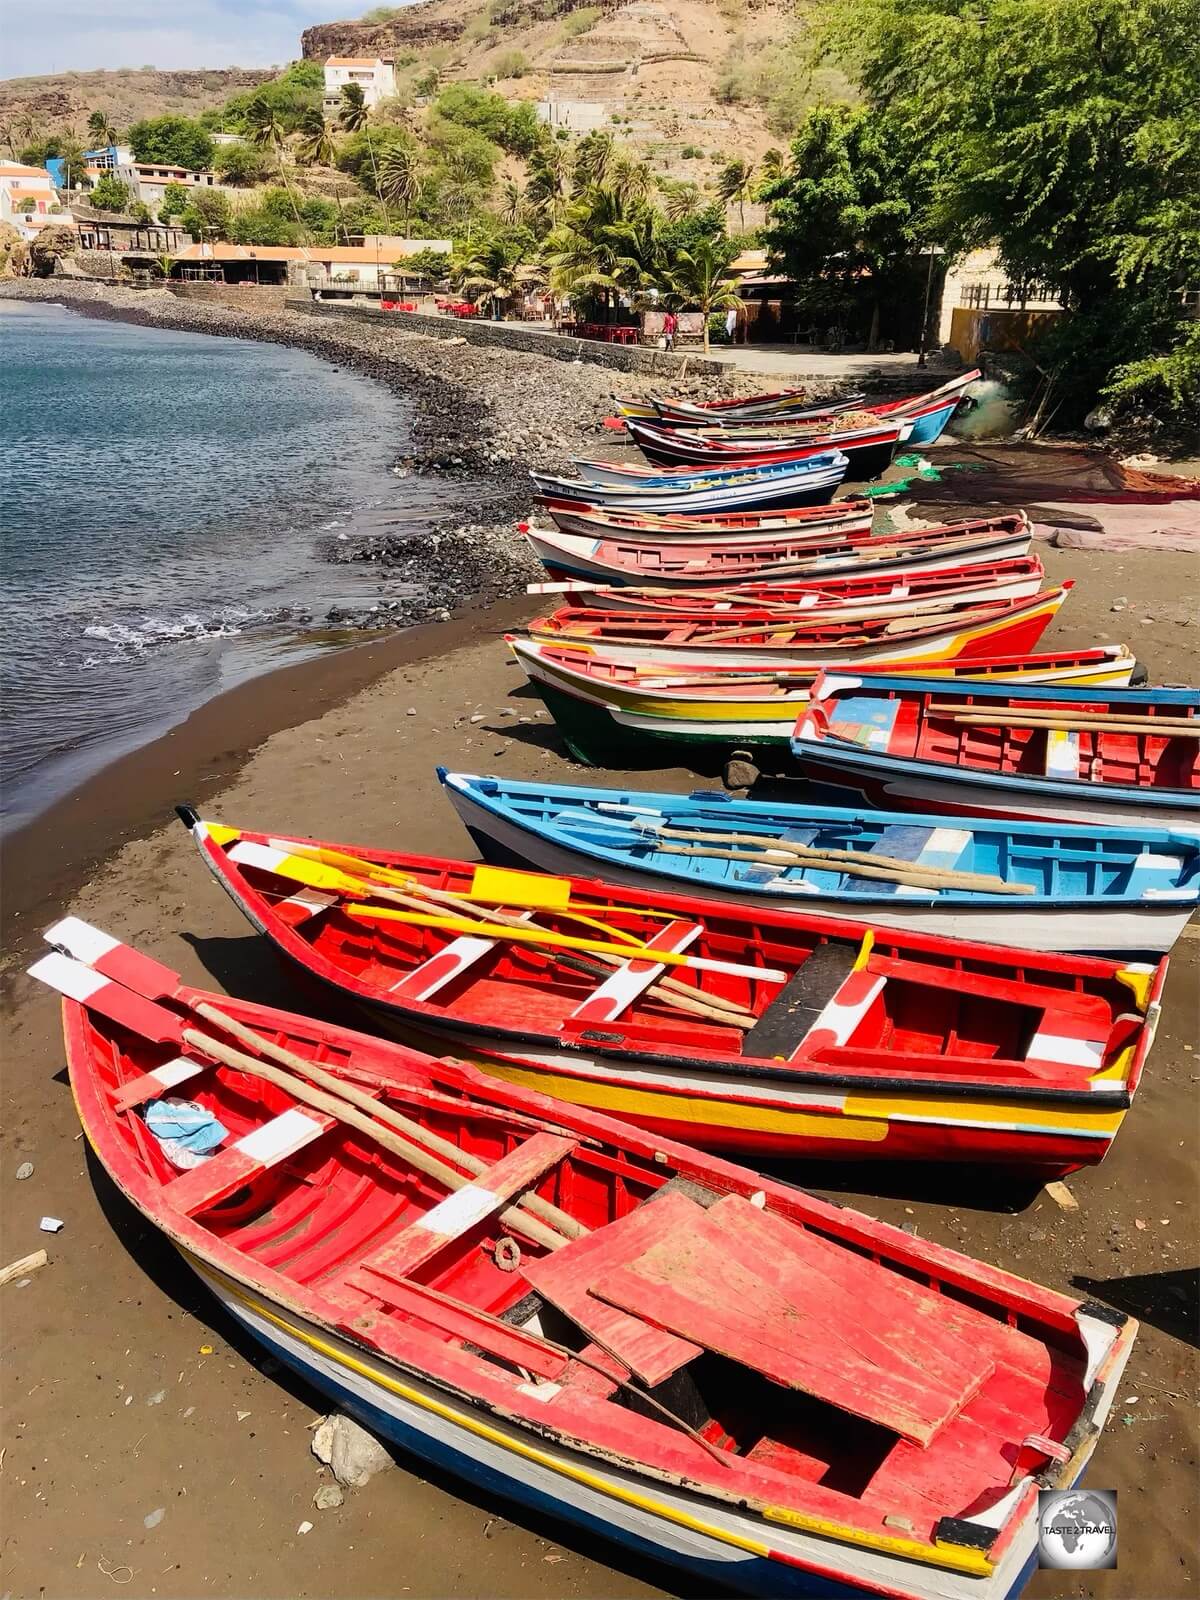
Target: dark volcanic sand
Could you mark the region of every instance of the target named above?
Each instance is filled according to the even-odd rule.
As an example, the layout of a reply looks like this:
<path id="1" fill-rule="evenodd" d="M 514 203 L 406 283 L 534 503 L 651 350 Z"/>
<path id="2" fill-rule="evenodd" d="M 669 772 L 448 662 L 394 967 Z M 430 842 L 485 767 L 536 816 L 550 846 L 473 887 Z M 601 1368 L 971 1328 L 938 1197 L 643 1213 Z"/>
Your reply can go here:
<path id="1" fill-rule="evenodd" d="M 273 1374 L 87 1160 L 62 1070 L 56 1003 L 10 963 L 2 1156 L 4 1261 L 46 1244 L 51 1260 L 23 1289 L 3 1288 L 7 1451 L 0 1478 L 6 1511 L 0 1594 L 85 1597 L 109 1591 L 97 1563 L 129 1565 L 131 1595 L 632 1595 L 688 1590 L 685 1579 L 610 1564 L 612 1552 L 467 1496 L 407 1463 L 327 1513 L 310 1506 L 319 1478 L 306 1427 L 324 1408 L 315 1395 Z M 215 702 L 166 740 L 99 778 L 74 814 L 62 813 L 57 852 L 49 824 L 28 840 L 25 883 L 36 891 L 39 861 L 57 897 L 37 906 L 37 923 L 70 909 L 179 968 L 189 980 L 286 1004 L 306 1003 L 201 866 L 169 803 L 203 794 L 206 814 L 250 826 L 451 854 L 470 849 L 432 774 L 435 761 L 533 778 L 588 781 L 563 755 L 495 636 L 512 617 L 480 613 L 473 629 L 431 628 L 422 658 L 388 656 L 390 643 L 307 665 Z M 1194 1592 L 1197 1497 L 1195 1420 L 1196 1054 L 1197 940 L 1179 942 L 1158 1039 L 1135 1107 L 1105 1165 L 1069 1179 L 1080 1209 L 1063 1212 L 1043 1194 L 998 1189 L 983 1176 L 843 1172 L 839 1192 L 849 1203 L 1055 1287 L 1094 1295 L 1144 1318 L 1122 1395 L 1088 1480 L 1121 1492 L 1120 1570 L 1106 1575 L 1039 1574 L 1034 1596 L 1176 1597 Z M 1194 629 L 1163 618 L 1179 609 L 1190 578 L 1185 556 L 1106 558 L 1051 552 L 1052 574 L 1085 577 L 1054 637 L 1067 645 L 1101 632 L 1136 638 L 1142 654 L 1172 676 L 1195 675 Z M 835 1175 L 817 1167 L 788 1174 L 830 1194 Z M 679 769 L 641 779 L 684 790 L 693 780 Z M 45 1212 L 66 1219 L 57 1237 L 37 1232 Z M 344 678 L 361 670 L 391 669 L 362 688 Z M 1129 612 L 1109 613 L 1113 592 L 1130 596 Z M 260 742 L 271 719 L 296 723 Z M 162 1506 L 167 1515 L 148 1533 L 142 1519 Z M 24 1159 L 36 1165 L 27 1183 L 13 1177 Z M 128 840 L 100 865 L 97 853 Z"/>
<path id="2" fill-rule="evenodd" d="M 13 841 L 5 861 L 5 1075 L 0 1157 L 0 1263 L 46 1246 L 50 1262 L 23 1287 L 2 1287 L 6 1418 L 0 1460 L 0 1595 L 93 1596 L 123 1585 L 130 1596 L 596 1596 L 696 1592 L 685 1577 L 620 1563 L 611 1548 L 507 1512 L 405 1463 L 326 1513 L 311 1506 L 322 1477 L 307 1448 L 321 1399 L 265 1364 L 87 1158 L 64 1075 L 56 1002 L 22 973 L 36 930 L 71 910 L 178 968 L 189 981 L 302 1008 L 309 1003 L 205 872 L 170 809 L 177 800 L 202 799 L 205 814 L 249 826 L 454 855 L 471 847 L 433 777 L 435 762 L 550 781 L 591 781 L 561 753 L 549 722 L 506 660 L 498 635 L 529 607 L 520 599 L 502 609 L 301 664 L 215 700 L 166 738 L 118 763 Z M 1044 1193 L 1000 1188 L 983 1175 L 793 1169 L 786 1175 L 917 1232 L 1066 1291 L 1091 1295 L 1143 1318 L 1142 1332 L 1088 1482 L 1120 1491 L 1120 1566 L 1114 1574 L 1038 1574 L 1032 1596 L 1173 1597 L 1195 1593 L 1196 1464 L 1197 932 L 1194 925 L 1176 948 L 1160 1032 L 1135 1106 L 1106 1164 L 1068 1180 L 1080 1209 L 1062 1212 Z M 1043 551 L 1051 576 L 1081 580 L 1051 638 L 1066 645 L 1128 639 L 1159 679 L 1197 682 L 1195 566 L 1185 555 L 1119 556 Z M 638 774 L 642 785 L 690 789 L 690 773 Z M 56 1237 L 37 1230 L 45 1213 L 66 1221 Z M 15 1169 L 28 1159 L 36 1171 L 18 1184 Z"/>

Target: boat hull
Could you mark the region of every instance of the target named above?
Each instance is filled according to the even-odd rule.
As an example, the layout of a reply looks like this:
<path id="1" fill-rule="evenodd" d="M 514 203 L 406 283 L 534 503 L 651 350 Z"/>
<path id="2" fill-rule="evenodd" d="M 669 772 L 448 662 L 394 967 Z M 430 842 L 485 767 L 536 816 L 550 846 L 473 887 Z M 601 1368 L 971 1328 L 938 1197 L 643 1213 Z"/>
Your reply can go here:
<path id="1" fill-rule="evenodd" d="M 946 1572 L 922 1573 L 911 1563 L 856 1551 L 690 1495 L 667 1484 L 649 1484 L 593 1458 L 574 1454 L 384 1364 L 325 1330 L 264 1301 L 182 1252 L 205 1286 L 256 1343 L 396 1450 L 449 1474 L 479 1491 L 574 1527 L 633 1554 L 687 1572 L 706 1583 L 753 1595 L 781 1595 L 828 1600 L 878 1599 L 881 1593 L 907 1600 L 1003 1600 L 1020 1595 L 1035 1562 L 1036 1530 L 1032 1512 L 987 1582 Z M 1117 1387 L 1133 1343 L 1127 1340 L 1115 1348 L 1107 1390 Z M 1085 1448 L 1080 1475 L 1095 1446 Z"/>
<path id="2" fill-rule="evenodd" d="M 530 867 L 556 875 L 577 876 L 597 875 L 613 883 L 698 894 L 740 905 L 757 905 L 778 910 L 792 904 L 805 913 L 845 918 L 858 915 L 871 924 L 911 932 L 1053 952 L 1071 951 L 1099 956 L 1130 957 L 1168 954 L 1195 910 L 1192 903 L 1147 902 L 1035 907 L 1011 901 L 1006 907 L 957 905 L 950 908 L 908 903 L 896 897 L 873 896 L 856 908 L 849 895 L 767 893 L 709 878 L 699 882 L 640 863 L 622 863 L 606 853 L 601 858 L 520 824 L 479 803 L 469 791 L 451 782 L 445 787 L 454 808 L 485 860 L 503 865 Z"/>

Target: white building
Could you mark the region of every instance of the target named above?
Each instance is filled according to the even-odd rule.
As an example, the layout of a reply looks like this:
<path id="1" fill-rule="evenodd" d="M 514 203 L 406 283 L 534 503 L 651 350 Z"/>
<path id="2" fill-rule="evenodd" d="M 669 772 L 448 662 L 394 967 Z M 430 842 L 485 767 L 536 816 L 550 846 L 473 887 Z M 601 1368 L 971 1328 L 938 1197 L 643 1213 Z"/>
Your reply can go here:
<path id="1" fill-rule="evenodd" d="M 133 200 L 140 201 L 155 211 L 161 204 L 167 187 L 173 184 L 178 185 L 190 193 L 195 189 L 220 187 L 212 171 L 196 171 L 166 163 L 141 163 L 132 161 L 116 167 L 115 176 L 130 189 Z M 101 174 L 92 174 L 89 168 L 89 175 L 94 179 Z"/>
<path id="2" fill-rule="evenodd" d="M 341 106 L 341 90 L 348 85 L 356 84 L 362 89 L 366 108 L 373 109 L 396 93 L 395 67 L 392 58 L 360 58 L 330 56 L 324 66 L 324 106 L 327 114 L 334 114 Z"/>
<path id="3" fill-rule="evenodd" d="M 11 223 L 26 242 L 35 239 L 43 228 L 53 225 L 74 225 L 71 213 L 61 202 L 49 172 L 45 168 L 29 166 L 10 161 L 0 161 L 0 222 Z"/>

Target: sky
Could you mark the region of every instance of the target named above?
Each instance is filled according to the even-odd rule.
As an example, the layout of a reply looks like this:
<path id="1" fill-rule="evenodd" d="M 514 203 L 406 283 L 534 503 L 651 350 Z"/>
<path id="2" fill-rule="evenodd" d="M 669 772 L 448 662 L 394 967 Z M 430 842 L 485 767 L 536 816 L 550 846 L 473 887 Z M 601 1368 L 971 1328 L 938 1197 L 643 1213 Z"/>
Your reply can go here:
<path id="1" fill-rule="evenodd" d="M 0 0 L 0 78 L 151 65 L 167 69 L 240 66 L 253 67 L 286 63 L 299 55 L 299 35 L 305 27 L 367 10 L 372 0 L 367 0 L 241 0 Z"/>

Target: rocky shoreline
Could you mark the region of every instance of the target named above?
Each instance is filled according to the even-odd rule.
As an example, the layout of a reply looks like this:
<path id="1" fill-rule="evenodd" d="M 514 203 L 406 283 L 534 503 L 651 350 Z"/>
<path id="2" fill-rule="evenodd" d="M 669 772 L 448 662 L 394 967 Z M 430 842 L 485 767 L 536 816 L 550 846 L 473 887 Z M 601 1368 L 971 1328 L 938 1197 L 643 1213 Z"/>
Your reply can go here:
<path id="1" fill-rule="evenodd" d="M 566 469 L 571 458 L 613 443 L 601 422 L 612 410 L 613 373 L 600 366 L 444 339 L 349 319 L 335 327 L 286 308 L 271 310 L 183 299 L 164 289 L 137 290 L 62 277 L 0 283 L 0 298 L 61 304 L 87 316 L 181 331 L 272 342 L 299 348 L 389 387 L 414 405 L 409 446 L 390 464 L 394 470 L 442 478 L 460 488 L 458 513 L 434 519 L 428 533 L 378 534 L 347 543 L 328 539 L 319 548 L 329 561 L 369 564 L 380 572 L 376 603 L 326 616 L 324 624 L 359 629 L 440 620 L 454 610 L 518 594 L 541 570 L 513 533 L 513 522 L 531 510 L 530 468 Z M 754 388 L 754 382 L 733 376 L 673 381 L 672 389 L 699 397 Z M 477 490 L 478 517 L 462 519 L 461 491 L 464 480 Z M 622 374 L 621 388 L 637 395 L 662 383 Z M 395 598 L 392 585 L 418 585 L 423 593 Z"/>

